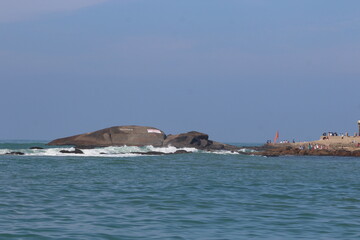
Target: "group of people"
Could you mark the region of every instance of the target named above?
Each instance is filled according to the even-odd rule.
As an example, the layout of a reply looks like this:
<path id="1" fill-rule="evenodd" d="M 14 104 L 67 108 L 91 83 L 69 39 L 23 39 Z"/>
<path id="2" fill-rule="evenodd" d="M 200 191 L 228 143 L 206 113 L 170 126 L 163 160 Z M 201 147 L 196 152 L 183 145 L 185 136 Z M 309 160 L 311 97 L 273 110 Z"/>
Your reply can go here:
<path id="1" fill-rule="evenodd" d="M 324 132 L 323 135 L 323 137 L 335 136 L 339 136 L 344 137 L 344 136 L 349 137 L 349 135 L 347 131 L 345 134 L 343 133 L 338 134 L 337 132 L 327 132 L 329 133 Z M 356 131 L 354 134 L 354 137 L 358 136 L 358 134 Z"/>
<path id="2" fill-rule="evenodd" d="M 291 142 L 287 140 L 283 140 L 278 143 L 282 144 L 289 143 Z M 273 142 L 271 140 L 267 140 L 266 144 L 270 144 Z M 295 140 L 293 140 L 292 143 L 295 143 Z"/>
<path id="3" fill-rule="evenodd" d="M 336 132 L 327 132 L 329 133 L 324 132 L 323 135 L 324 136 L 338 136 L 338 133 Z"/>
<path id="4" fill-rule="evenodd" d="M 330 138 L 328 137 L 335 136 L 341 136 L 342 140 L 345 136 L 348 137 L 349 137 L 349 135 L 346 131 L 345 135 L 344 133 L 339 134 L 336 132 L 327 132 L 329 133 L 324 132 L 323 135 L 322 139 L 325 140 Z M 355 133 L 354 135 L 356 138 L 357 134 L 357 133 Z"/>
<path id="5" fill-rule="evenodd" d="M 328 146 L 319 144 L 312 144 L 310 143 L 306 146 L 303 145 L 299 146 L 300 151 L 301 150 L 305 150 L 305 149 L 309 150 L 313 150 L 314 148 L 314 150 L 323 149 L 328 149 Z"/>

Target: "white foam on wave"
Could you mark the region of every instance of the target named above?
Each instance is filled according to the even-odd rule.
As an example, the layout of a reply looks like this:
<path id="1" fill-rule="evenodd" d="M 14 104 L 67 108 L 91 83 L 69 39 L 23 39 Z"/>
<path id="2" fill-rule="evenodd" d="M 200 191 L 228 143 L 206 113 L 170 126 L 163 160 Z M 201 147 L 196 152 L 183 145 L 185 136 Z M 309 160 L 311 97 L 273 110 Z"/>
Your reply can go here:
<path id="1" fill-rule="evenodd" d="M 188 152 L 198 152 L 198 149 L 194 148 L 177 148 L 172 146 L 166 147 L 160 147 L 146 146 L 146 148 L 150 151 L 154 151 L 166 153 L 174 153 L 179 150 L 184 150 Z"/>
<path id="2" fill-rule="evenodd" d="M 177 148 L 172 146 L 166 147 L 160 147 L 146 146 L 142 147 L 130 146 L 125 146 L 117 147 L 114 146 L 110 147 L 99 148 L 89 149 L 80 149 L 84 154 L 68 153 L 60 153 L 61 150 L 73 151 L 76 149 L 73 147 L 51 148 L 39 149 L 18 149 L 14 150 L 8 149 L 0 149 L 0 156 L 12 152 L 22 152 L 29 156 L 65 156 L 88 157 L 126 157 L 145 156 L 140 153 L 155 152 L 161 152 L 167 154 L 174 153 L 179 150 L 184 150 L 188 152 L 197 152 L 198 150 L 194 148 Z"/>
<path id="3" fill-rule="evenodd" d="M 245 153 L 252 153 L 256 152 L 256 151 L 252 149 L 243 148 L 237 151 L 220 150 L 216 151 L 207 152 L 205 153 L 210 153 L 224 155 L 236 155 L 242 153 L 240 152 Z"/>
<path id="4" fill-rule="evenodd" d="M 3 155 L 7 153 L 10 153 L 12 151 L 9 149 L 0 149 L 0 155 Z"/>
<path id="5" fill-rule="evenodd" d="M 256 152 L 258 151 L 251 149 L 243 148 L 239 150 L 239 152 L 250 153 Z"/>
<path id="6" fill-rule="evenodd" d="M 235 155 L 239 154 L 238 152 L 230 151 L 222 150 L 218 150 L 220 151 L 205 152 L 208 153 L 212 154 L 227 155 Z"/>

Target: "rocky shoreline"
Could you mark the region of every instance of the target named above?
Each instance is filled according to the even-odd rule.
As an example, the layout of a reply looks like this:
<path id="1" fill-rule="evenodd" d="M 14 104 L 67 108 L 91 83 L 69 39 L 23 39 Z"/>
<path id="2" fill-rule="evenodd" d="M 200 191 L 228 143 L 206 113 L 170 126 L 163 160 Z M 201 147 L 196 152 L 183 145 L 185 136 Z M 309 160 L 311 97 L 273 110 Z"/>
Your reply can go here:
<path id="1" fill-rule="evenodd" d="M 306 142 L 302 143 L 298 143 L 276 144 L 267 144 L 262 146 L 256 147 L 246 147 L 255 151 L 254 152 L 248 153 L 242 153 L 245 154 L 258 155 L 262 156 L 273 157 L 288 155 L 293 156 L 335 156 L 360 157 L 360 147 L 352 145 L 346 144 L 323 145 L 316 142 Z"/>

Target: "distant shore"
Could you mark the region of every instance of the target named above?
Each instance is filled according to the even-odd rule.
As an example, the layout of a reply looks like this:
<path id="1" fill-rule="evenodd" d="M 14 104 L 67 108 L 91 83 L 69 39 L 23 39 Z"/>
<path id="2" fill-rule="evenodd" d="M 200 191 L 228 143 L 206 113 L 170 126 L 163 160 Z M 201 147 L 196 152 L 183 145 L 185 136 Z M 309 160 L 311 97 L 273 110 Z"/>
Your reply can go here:
<path id="1" fill-rule="evenodd" d="M 260 147 L 252 147 L 256 152 L 251 154 L 257 155 L 268 156 L 294 155 L 298 155 L 302 156 L 306 155 L 321 156 L 353 156 L 360 157 L 360 136 L 323 136 L 318 140 L 306 142 L 286 143 L 275 143 L 266 144 Z"/>

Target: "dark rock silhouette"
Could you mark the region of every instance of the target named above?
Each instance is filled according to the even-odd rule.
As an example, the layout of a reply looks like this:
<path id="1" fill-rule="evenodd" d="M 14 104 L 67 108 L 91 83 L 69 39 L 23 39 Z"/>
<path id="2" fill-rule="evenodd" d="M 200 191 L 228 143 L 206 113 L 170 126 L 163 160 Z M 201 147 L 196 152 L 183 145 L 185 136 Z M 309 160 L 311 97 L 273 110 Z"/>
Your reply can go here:
<path id="1" fill-rule="evenodd" d="M 45 148 L 39 147 L 35 147 L 37 146 L 33 147 L 28 148 L 32 150 L 38 150 L 43 149 Z"/>
<path id="2" fill-rule="evenodd" d="M 59 151 L 62 153 L 73 154 L 83 154 L 85 153 L 81 150 L 77 148 L 75 148 L 75 150 L 70 151 L 72 150 L 63 150 Z"/>
<path id="3" fill-rule="evenodd" d="M 25 155 L 25 153 L 21 152 L 9 152 L 11 153 L 6 153 L 6 155 Z"/>
<path id="4" fill-rule="evenodd" d="M 185 150 L 178 150 L 173 153 L 174 154 L 179 154 L 192 153 Z"/>

